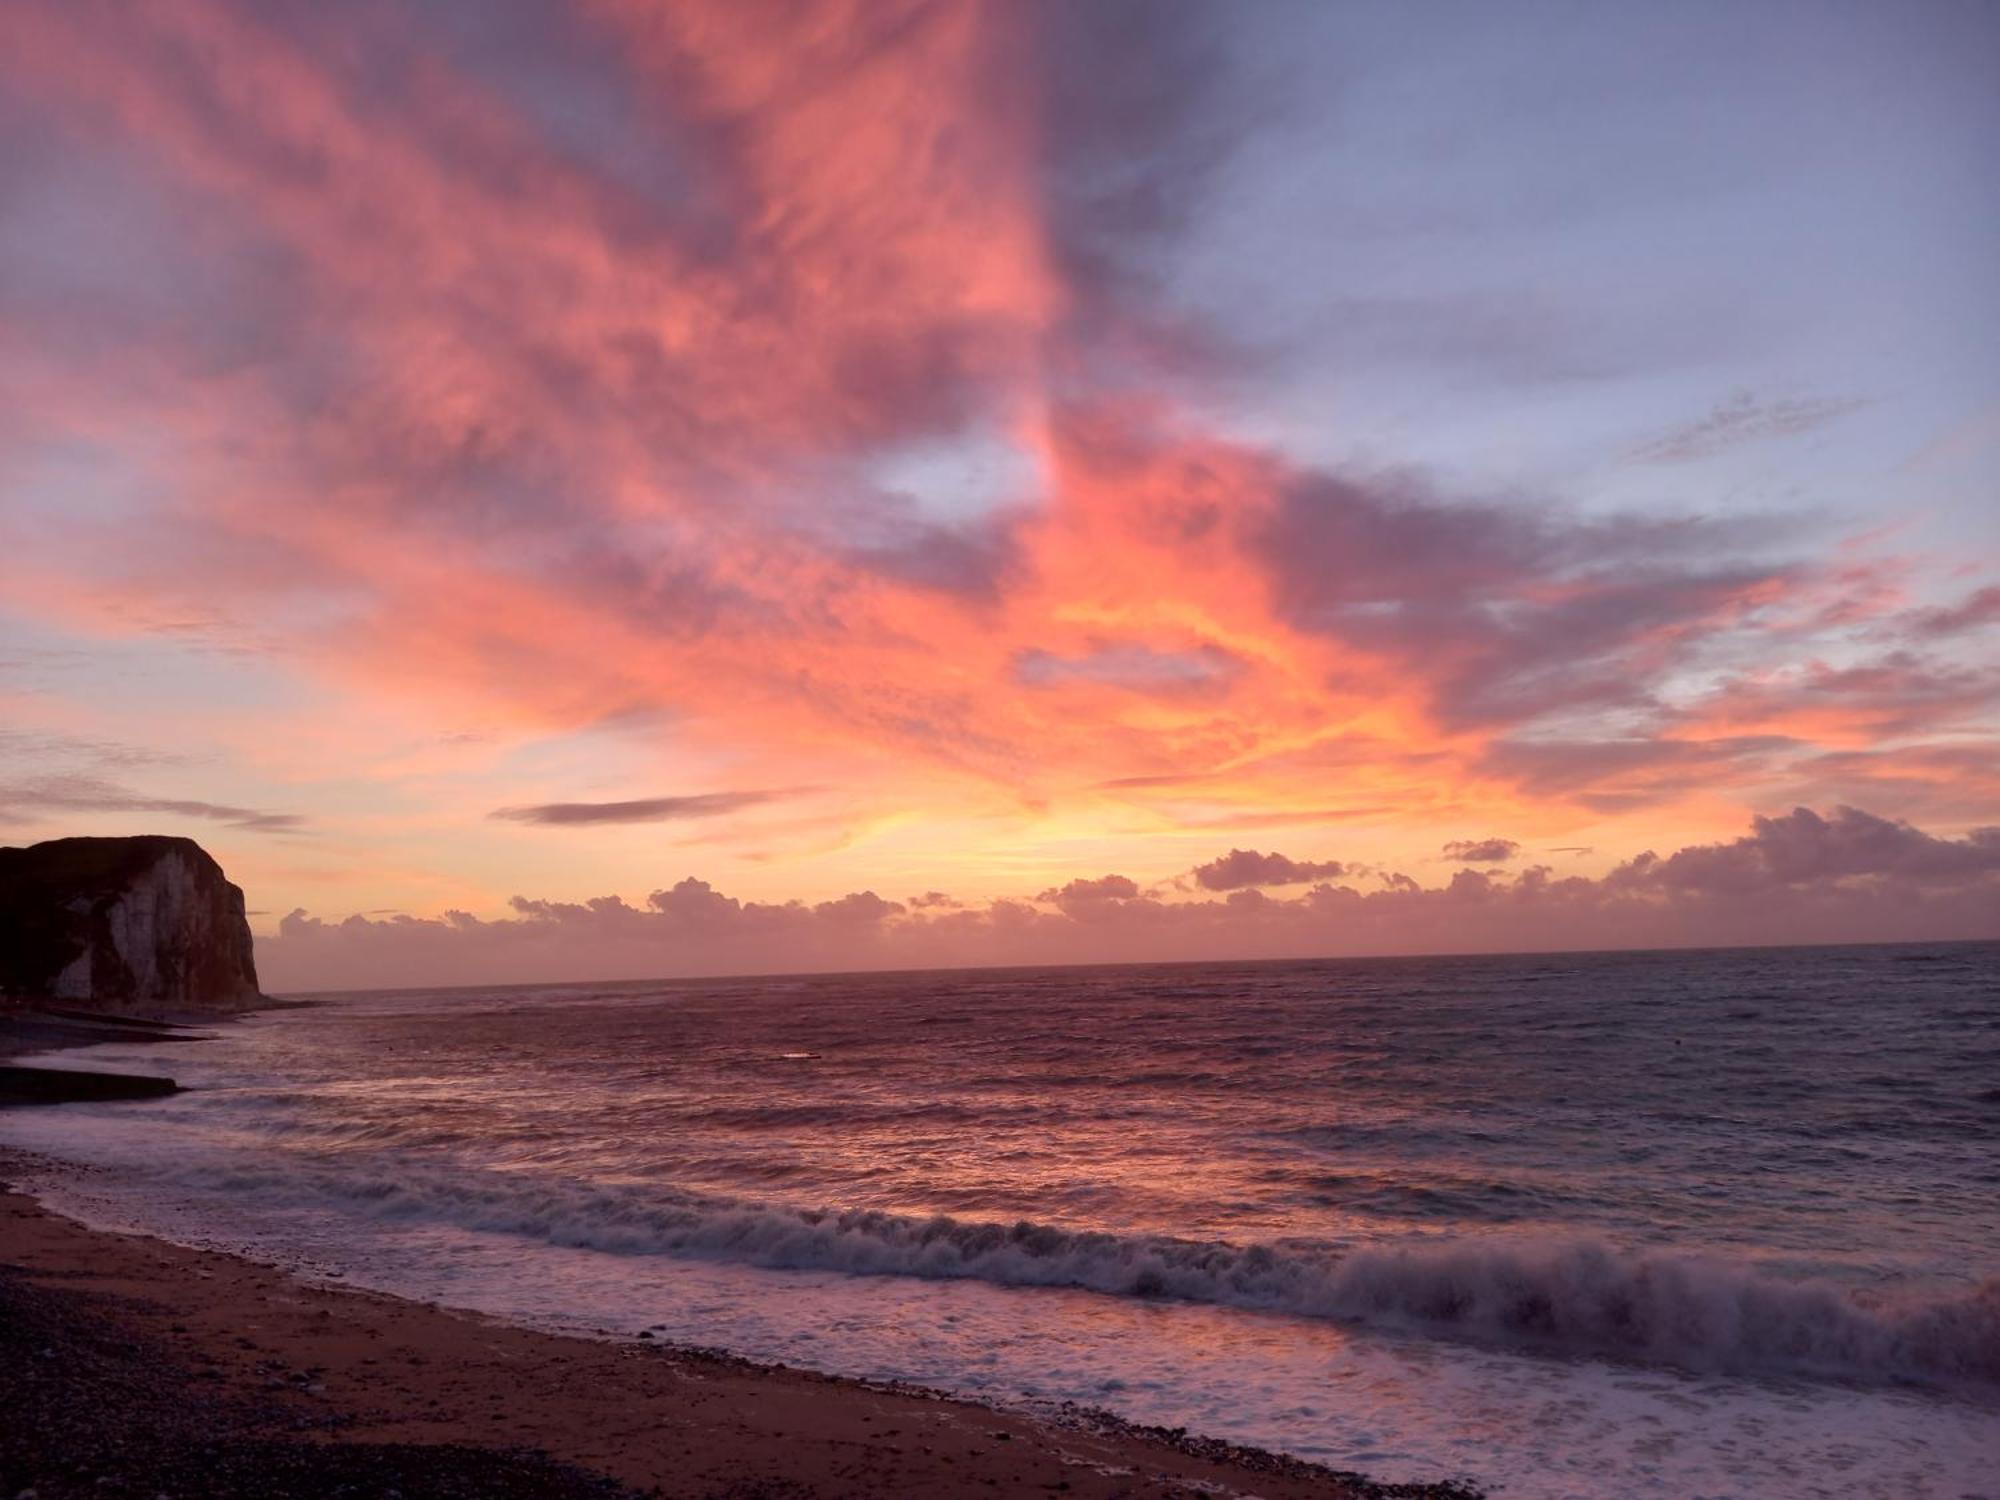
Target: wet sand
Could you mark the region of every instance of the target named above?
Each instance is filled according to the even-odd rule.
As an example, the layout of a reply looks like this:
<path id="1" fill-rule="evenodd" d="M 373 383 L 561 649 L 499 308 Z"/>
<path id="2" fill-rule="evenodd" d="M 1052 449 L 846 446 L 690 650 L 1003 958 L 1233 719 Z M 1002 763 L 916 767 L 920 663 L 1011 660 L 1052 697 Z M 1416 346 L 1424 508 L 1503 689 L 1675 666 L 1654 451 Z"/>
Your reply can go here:
<path id="1" fill-rule="evenodd" d="M 1452 1497 L 1468 1493 L 1441 1486 L 1383 1486 L 1309 1464 L 1071 1410 L 1042 1419 L 909 1388 L 882 1387 L 627 1337 L 595 1339 L 547 1334 L 383 1295 L 302 1281 L 244 1258 L 86 1228 L 11 1190 L 0 1190 L 0 1495 L 173 1497 L 658 1495 L 763 1497 L 1017 1495 L 1111 1496 Z M 17 1178 L 24 1160 L 0 1152 L 0 1179 Z"/>

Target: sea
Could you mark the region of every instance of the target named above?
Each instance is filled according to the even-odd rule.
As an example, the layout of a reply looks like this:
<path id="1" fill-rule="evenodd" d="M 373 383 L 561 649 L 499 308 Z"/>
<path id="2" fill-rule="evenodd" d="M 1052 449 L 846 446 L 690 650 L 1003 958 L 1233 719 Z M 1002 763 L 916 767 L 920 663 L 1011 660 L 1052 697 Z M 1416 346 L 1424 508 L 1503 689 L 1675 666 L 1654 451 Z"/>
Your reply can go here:
<path id="1" fill-rule="evenodd" d="M 2000 944 L 1022 969 L 335 994 L 214 1028 L 211 1040 L 64 1052 L 52 1063 L 170 1074 L 188 1091 L 159 1101 L 0 1111 L 0 1142 L 80 1166 L 30 1183 L 52 1205 L 94 1223 L 247 1252 L 301 1272 L 555 1329 L 689 1343 L 861 1377 L 910 1381 L 1049 1411 L 1071 1402 L 1399 1480 L 1463 1479 L 1501 1497 L 2000 1497 Z"/>

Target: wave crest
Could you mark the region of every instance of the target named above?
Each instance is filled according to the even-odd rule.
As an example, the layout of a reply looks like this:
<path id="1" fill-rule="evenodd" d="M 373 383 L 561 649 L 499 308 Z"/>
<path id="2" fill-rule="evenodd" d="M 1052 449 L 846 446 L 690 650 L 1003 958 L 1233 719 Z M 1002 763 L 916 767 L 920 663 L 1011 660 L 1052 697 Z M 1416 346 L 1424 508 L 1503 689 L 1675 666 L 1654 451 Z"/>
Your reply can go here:
<path id="1" fill-rule="evenodd" d="M 1806 1373 L 1866 1379 L 2000 1382 L 2000 1277 L 1932 1297 L 1873 1301 L 1835 1282 L 1788 1279 L 1727 1259 L 1618 1248 L 1594 1240 L 1455 1240 L 1341 1251 L 1293 1245 L 1239 1245 L 1073 1230 L 1027 1221 L 1006 1224 L 868 1211 L 819 1211 L 696 1196 L 662 1188 L 549 1183 L 508 1173 L 259 1171 L 208 1174 L 188 1184 L 273 1196 L 289 1202 L 527 1236 L 555 1245 L 616 1253 L 680 1256 L 777 1268 L 980 1281 L 1015 1287 L 1072 1287 L 1111 1295 L 1173 1299 L 1468 1338 L 1515 1347 L 1667 1363 L 1726 1373 Z"/>

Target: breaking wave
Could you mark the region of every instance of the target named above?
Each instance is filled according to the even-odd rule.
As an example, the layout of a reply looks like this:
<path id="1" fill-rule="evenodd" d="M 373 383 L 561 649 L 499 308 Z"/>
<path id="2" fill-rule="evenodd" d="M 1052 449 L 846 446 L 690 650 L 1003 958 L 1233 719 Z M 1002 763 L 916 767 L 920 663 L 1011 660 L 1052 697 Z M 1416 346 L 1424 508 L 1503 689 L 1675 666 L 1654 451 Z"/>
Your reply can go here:
<path id="1" fill-rule="evenodd" d="M 1931 1297 L 1869 1299 L 1835 1282 L 1786 1279 L 1740 1261 L 1618 1248 L 1585 1239 L 1448 1240 L 1346 1251 L 1295 1245 L 1237 1245 L 1064 1229 L 1026 1221 L 1005 1224 L 865 1211 L 819 1211 L 685 1194 L 664 1188 L 553 1183 L 513 1173 L 451 1174 L 427 1170 L 348 1172 L 312 1166 L 302 1171 L 196 1169 L 179 1174 L 186 1186 L 248 1193 L 290 1204 L 526 1236 L 557 1246 L 622 1254 L 679 1256 L 773 1268 L 982 1281 L 1010 1287 L 1066 1287 L 1119 1296 L 1173 1299 L 1458 1337 L 1515 1348 L 1602 1356 L 1736 1374 L 1810 1374 L 1858 1379 L 2000 1383 L 2000 1277 Z"/>

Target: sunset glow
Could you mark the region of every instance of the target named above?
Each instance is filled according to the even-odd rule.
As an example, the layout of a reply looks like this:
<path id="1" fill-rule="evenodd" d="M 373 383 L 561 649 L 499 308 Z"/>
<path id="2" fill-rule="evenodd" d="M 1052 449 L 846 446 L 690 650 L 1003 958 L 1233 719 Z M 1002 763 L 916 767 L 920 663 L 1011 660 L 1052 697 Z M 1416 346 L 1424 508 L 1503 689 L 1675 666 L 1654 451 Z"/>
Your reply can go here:
<path id="1" fill-rule="evenodd" d="M 1467 7 L 1415 49 L 1403 7 L 676 3 L 347 5 L 17 0 L 0 11 L 0 810 L 7 840 L 149 830 L 195 833 L 249 892 L 271 988 L 787 968 L 1993 934 L 2000 847 L 2000 347 L 1991 11 L 1942 6 L 1929 27 L 1896 26 L 1894 8 L 1731 12 L 1728 45 L 1683 7 L 1521 16 Z"/>

